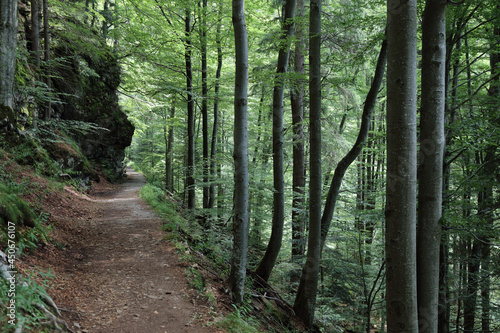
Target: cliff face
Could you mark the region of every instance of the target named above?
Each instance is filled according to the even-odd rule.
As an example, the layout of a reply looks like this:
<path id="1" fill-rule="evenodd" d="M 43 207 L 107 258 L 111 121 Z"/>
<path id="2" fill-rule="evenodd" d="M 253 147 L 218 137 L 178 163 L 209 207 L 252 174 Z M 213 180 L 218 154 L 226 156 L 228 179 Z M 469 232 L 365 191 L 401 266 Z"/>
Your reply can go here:
<path id="1" fill-rule="evenodd" d="M 68 173 L 70 177 L 76 176 L 98 178 L 93 166 L 100 165 L 109 179 L 119 178 L 123 172 L 124 150 L 130 145 L 134 131 L 134 127 L 120 107 L 118 101 L 117 90 L 120 83 L 120 66 L 112 48 L 107 43 L 106 39 L 93 24 L 89 26 L 85 23 L 85 19 L 78 19 L 72 14 L 64 14 L 63 7 L 53 11 L 58 13 L 49 16 L 50 52 L 41 52 L 40 37 L 40 21 L 29 6 L 35 2 L 21 1 L 18 9 L 12 9 L 12 19 L 15 23 L 17 11 L 19 24 L 7 24 L 13 28 L 8 31 L 2 26 L 0 30 L 2 40 L 5 44 L 4 32 L 9 32 L 13 40 L 12 52 L 6 55 L 5 48 L 0 47 L 0 60 L 2 60 L 0 75 L 0 144 L 7 146 L 9 141 L 14 147 L 25 144 L 31 151 L 25 163 L 30 163 L 36 160 L 37 152 L 44 151 L 44 160 L 55 162 L 56 167 L 50 173 Z"/>
<path id="2" fill-rule="evenodd" d="M 84 134 L 80 132 L 73 134 L 83 153 L 90 160 L 98 161 L 108 173 L 111 178 L 115 178 L 121 175 L 123 170 L 124 149 L 130 145 L 134 131 L 134 127 L 120 107 L 118 103 L 117 89 L 120 82 L 120 69 L 117 59 L 109 48 L 104 43 L 97 40 L 93 43 L 99 43 L 102 47 L 85 49 L 79 48 L 77 43 L 69 41 L 59 40 L 58 46 L 54 50 L 54 56 L 59 59 L 64 59 L 54 68 L 55 74 L 52 80 L 53 86 L 63 103 L 54 105 L 53 110 L 55 116 L 65 120 L 74 120 L 93 123 L 103 129 Z"/>

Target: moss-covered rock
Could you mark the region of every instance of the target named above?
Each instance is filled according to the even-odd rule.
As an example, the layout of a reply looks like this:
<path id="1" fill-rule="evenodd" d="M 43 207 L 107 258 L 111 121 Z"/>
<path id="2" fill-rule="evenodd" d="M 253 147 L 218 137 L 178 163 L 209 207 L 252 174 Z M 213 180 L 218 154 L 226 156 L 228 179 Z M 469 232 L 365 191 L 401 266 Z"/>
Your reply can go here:
<path id="1" fill-rule="evenodd" d="M 60 60 L 54 70 L 53 87 L 57 90 L 63 103 L 54 105 L 54 114 L 61 119 L 95 123 L 102 130 L 74 133 L 74 138 L 87 158 L 101 164 L 111 178 L 119 177 L 123 172 L 123 160 L 125 156 L 124 149 L 130 145 L 134 131 L 134 127 L 120 107 L 118 101 L 117 91 L 120 81 L 120 69 L 118 61 L 110 48 L 97 35 L 88 37 L 93 39 L 91 44 L 102 43 L 100 48 L 91 47 L 87 50 L 76 45 L 62 36 L 58 36 L 57 46 L 54 50 L 54 56 Z"/>

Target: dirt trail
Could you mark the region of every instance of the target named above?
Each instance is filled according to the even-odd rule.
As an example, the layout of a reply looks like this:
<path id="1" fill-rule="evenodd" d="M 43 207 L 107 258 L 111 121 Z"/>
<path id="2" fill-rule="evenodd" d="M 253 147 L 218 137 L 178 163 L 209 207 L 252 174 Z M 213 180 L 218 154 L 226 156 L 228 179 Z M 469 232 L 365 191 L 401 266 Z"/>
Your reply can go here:
<path id="1" fill-rule="evenodd" d="M 166 235 L 159 230 L 161 222 L 159 218 L 138 196 L 139 189 L 146 183 L 144 177 L 130 169 L 127 173 L 127 181 L 111 190 L 98 192 L 87 198 L 87 213 L 77 213 L 77 227 L 71 227 L 77 235 L 65 252 L 67 257 L 63 262 L 66 277 L 64 282 L 68 293 L 71 289 L 74 299 L 68 299 L 67 294 L 58 295 L 60 306 L 69 308 L 67 321 L 71 329 L 82 332 L 216 332 L 216 328 L 203 325 L 208 319 L 208 308 L 188 286 L 184 272 L 186 265 L 179 262 L 172 245 L 161 239 Z"/>

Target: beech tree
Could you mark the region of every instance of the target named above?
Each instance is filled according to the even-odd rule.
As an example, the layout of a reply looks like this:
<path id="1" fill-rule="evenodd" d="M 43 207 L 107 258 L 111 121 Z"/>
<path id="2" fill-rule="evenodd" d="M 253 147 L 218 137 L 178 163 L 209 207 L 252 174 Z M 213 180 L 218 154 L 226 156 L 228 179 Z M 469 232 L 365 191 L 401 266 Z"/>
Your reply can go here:
<path id="1" fill-rule="evenodd" d="M 44 47 L 45 74 L 46 85 L 49 91 L 52 87 L 51 74 L 51 58 L 50 27 L 49 20 L 50 22 L 49 12 L 50 14 L 48 0 L 43 0 L 43 25 Z M 51 99 L 49 99 L 45 107 L 45 111 L 44 118 L 47 120 L 51 118 L 51 112 L 52 104 Z"/>
<path id="2" fill-rule="evenodd" d="M 192 54 L 192 44 L 191 35 L 192 31 L 191 18 L 191 8 L 188 6 L 185 10 L 185 63 L 187 102 L 187 128 L 188 132 L 187 149 L 186 187 L 187 195 L 187 205 L 189 209 L 194 209 L 196 204 L 195 199 L 195 181 L 194 177 L 195 163 L 195 116 L 194 112 L 195 102 L 193 94 Z"/>
<path id="3" fill-rule="evenodd" d="M 207 0 L 202 0 L 201 7 L 201 23 L 200 27 L 201 61 L 202 99 L 201 103 L 202 123 L 202 131 L 203 143 L 202 147 L 203 153 L 203 180 L 204 184 L 203 189 L 203 208 L 209 208 L 210 194 L 210 188 L 208 184 L 209 180 L 209 137 L 208 133 L 209 129 L 208 120 L 208 81 L 207 74 L 208 76 L 207 59 L 207 32 L 208 28 L 207 23 Z"/>
<path id="4" fill-rule="evenodd" d="M 296 0 L 287 0 L 284 6 L 283 26 L 279 45 L 278 60 L 273 91 L 273 173 L 274 185 L 273 189 L 274 193 L 273 210 L 273 222 L 272 231 L 268 246 L 264 256 L 255 272 L 265 280 L 268 280 L 280 251 L 283 237 L 283 233 L 285 213 L 284 163 L 283 140 L 283 109 L 285 75 L 287 71 L 294 27 L 293 21 L 295 14 Z"/>
<path id="5" fill-rule="evenodd" d="M 216 162 L 217 142 L 219 127 L 219 107 L 220 81 L 223 62 L 222 40 L 222 33 L 221 29 L 222 21 L 222 8 L 223 4 L 221 3 L 218 8 L 217 19 L 216 37 L 217 53 L 217 65 L 214 89 L 213 116 L 213 125 L 210 152 L 210 177 L 212 178 L 212 182 L 210 186 L 209 195 L 208 208 L 213 208 L 215 203 L 216 195 L 215 190 L 216 186 L 214 180 L 216 173 Z"/>
<path id="6" fill-rule="evenodd" d="M 292 256 L 302 256 L 305 252 L 305 222 L 306 218 L 305 195 L 305 190 L 306 182 L 305 178 L 304 127 L 304 89 L 305 59 L 304 55 L 305 49 L 305 43 L 304 39 L 307 32 L 306 27 L 302 22 L 305 15 L 305 6 L 303 0 L 297 0 L 297 17 L 299 22 L 295 26 L 294 68 L 294 73 L 299 76 L 292 85 L 290 94 L 293 132 L 293 189 L 292 212 Z"/>
<path id="7" fill-rule="evenodd" d="M 249 208 L 248 185 L 248 164 L 247 147 L 248 143 L 247 124 L 247 110 L 248 64 L 248 46 L 246 25 L 245 18 L 245 5 L 244 0 L 232 0 L 232 20 L 234 29 L 235 43 L 235 78 L 234 111 L 235 122 L 234 127 L 234 187 L 233 248 L 233 252 L 230 277 L 229 278 L 230 290 L 235 303 L 241 304 L 243 301 L 247 259 L 248 243 L 248 222 L 249 218 L 248 214 Z"/>
<path id="8" fill-rule="evenodd" d="M 386 304 L 388 332 L 418 332 L 416 264 L 416 190 L 417 162 L 416 113 L 417 79 L 416 71 L 417 59 L 417 0 L 402 1 L 387 0 L 387 41 L 388 45 L 387 56 L 387 150 L 386 219 Z"/>
<path id="9" fill-rule="evenodd" d="M 299 286 L 293 307 L 295 312 L 305 323 L 309 327 L 313 326 L 318 285 L 318 281 L 321 253 L 321 234 L 322 182 L 322 161 L 321 146 L 322 142 L 321 115 L 321 8 L 322 4 L 321 0 L 311 0 L 310 5 L 309 46 L 309 62 L 310 66 L 309 81 L 310 115 L 310 133 L 309 137 L 310 143 L 310 176 L 309 229 L 307 253 L 306 261 L 303 268 Z"/>
<path id="10" fill-rule="evenodd" d="M 442 196 L 443 184 L 444 132 L 446 36 L 446 2 L 439 0 L 427 0 L 423 15 L 422 32 L 422 76 L 420 124 L 420 144 L 418 180 L 418 217 L 417 240 L 417 278 L 419 325 L 419 332 L 437 332 L 438 324 L 439 274 L 439 258 L 441 238 Z"/>

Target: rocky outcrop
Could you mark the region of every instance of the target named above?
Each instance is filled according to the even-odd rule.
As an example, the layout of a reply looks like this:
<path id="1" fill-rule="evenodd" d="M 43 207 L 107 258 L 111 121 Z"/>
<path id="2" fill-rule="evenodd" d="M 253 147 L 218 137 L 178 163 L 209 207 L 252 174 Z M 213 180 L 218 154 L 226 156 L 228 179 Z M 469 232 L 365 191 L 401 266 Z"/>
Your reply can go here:
<path id="1" fill-rule="evenodd" d="M 118 103 L 117 89 L 120 82 L 120 68 L 117 60 L 112 51 L 99 37 L 95 36 L 94 40 L 88 43 L 89 48 L 82 48 L 81 44 L 65 40 L 61 36 L 58 41 L 58 45 L 54 50 L 54 57 L 60 60 L 54 69 L 53 86 L 63 103 L 53 104 L 53 115 L 60 119 L 94 123 L 100 129 L 88 131 L 74 131 L 73 136 L 84 154 L 89 160 L 98 162 L 112 179 L 119 177 L 124 171 L 123 160 L 125 156 L 125 148 L 129 146 L 134 132 L 134 127 L 120 107 Z"/>

